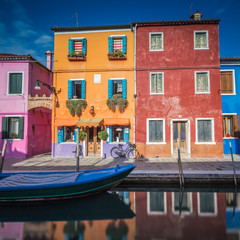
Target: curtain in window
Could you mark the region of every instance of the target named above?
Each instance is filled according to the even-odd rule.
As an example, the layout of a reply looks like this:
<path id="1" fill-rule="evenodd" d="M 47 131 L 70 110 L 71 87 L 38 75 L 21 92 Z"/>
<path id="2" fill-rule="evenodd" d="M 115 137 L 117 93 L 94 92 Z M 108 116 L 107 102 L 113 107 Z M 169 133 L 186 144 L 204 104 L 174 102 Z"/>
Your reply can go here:
<path id="1" fill-rule="evenodd" d="M 12 137 L 18 137 L 19 133 L 19 118 L 9 118 L 9 135 L 10 139 Z"/>
<path id="2" fill-rule="evenodd" d="M 10 73 L 9 78 L 9 93 L 12 94 L 21 94 L 22 92 L 22 73 Z"/>
<path id="3" fill-rule="evenodd" d="M 208 73 L 197 73 L 196 78 L 197 76 L 197 85 L 196 83 L 197 87 L 197 92 L 207 92 L 209 91 L 208 78 Z"/>
<path id="4" fill-rule="evenodd" d="M 194 33 L 196 34 L 195 37 L 195 47 L 198 48 L 207 48 L 207 36 L 206 32 L 197 32 L 199 33 Z"/>
<path id="5" fill-rule="evenodd" d="M 203 213 L 214 213 L 215 211 L 214 194 L 215 193 L 205 192 L 201 192 L 199 193 L 200 203 L 200 212 Z"/>
<path id="6" fill-rule="evenodd" d="M 151 37 L 151 50 L 161 50 L 162 48 L 162 34 L 152 34 Z"/>
<path id="7" fill-rule="evenodd" d="M 162 93 L 163 89 L 162 88 L 162 74 L 151 74 L 151 93 Z"/>
<path id="8" fill-rule="evenodd" d="M 150 120 L 149 123 L 149 142 L 162 142 L 163 140 L 163 121 L 161 120 Z"/>
<path id="9" fill-rule="evenodd" d="M 211 124 L 212 124 L 211 120 L 198 120 L 198 141 L 201 142 L 211 142 L 212 140 L 212 128 Z"/>
<path id="10" fill-rule="evenodd" d="M 150 211 L 153 211 L 164 212 L 164 193 L 162 192 L 149 192 L 150 207 Z"/>

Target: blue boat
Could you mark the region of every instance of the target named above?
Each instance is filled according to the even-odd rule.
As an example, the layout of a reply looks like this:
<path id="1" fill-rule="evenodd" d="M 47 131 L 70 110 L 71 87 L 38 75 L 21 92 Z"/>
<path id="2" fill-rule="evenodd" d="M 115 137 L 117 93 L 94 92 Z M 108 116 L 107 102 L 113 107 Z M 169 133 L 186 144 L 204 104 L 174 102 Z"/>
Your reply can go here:
<path id="1" fill-rule="evenodd" d="M 63 198 L 69 198 L 89 195 L 113 188 L 121 182 L 135 167 L 133 164 L 122 166 L 117 166 L 113 168 L 102 169 L 72 172 L 45 172 L 11 173 L 4 173 L 0 174 L 0 201 L 2 202 L 6 201 L 27 200 L 35 200 Z"/>

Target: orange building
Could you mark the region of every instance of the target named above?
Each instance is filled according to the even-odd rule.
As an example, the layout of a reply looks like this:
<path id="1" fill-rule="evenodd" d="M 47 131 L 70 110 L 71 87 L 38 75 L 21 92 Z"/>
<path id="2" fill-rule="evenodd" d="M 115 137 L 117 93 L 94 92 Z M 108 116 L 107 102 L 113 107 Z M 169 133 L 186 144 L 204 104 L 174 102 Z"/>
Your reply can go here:
<path id="1" fill-rule="evenodd" d="M 76 130 L 80 128 L 80 136 L 86 132 L 87 136 L 81 143 L 83 156 L 91 156 L 102 157 L 110 155 L 110 149 L 116 144 L 130 142 L 134 142 L 134 124 L 135 100 L 134 95 L 135 91 L 134 82 L 134 34 L 129 24 L 127 25 L 118 25 L 83 27 L 54 27 L 51 29 L 55 32 L 54 43 L 54 86 L 58 93 L 54 99 L 53 114 L 52 141 L 52 155 L 58 157 L 74 157 L 76 150 Z M 105 140 L 99 138 L 98 133 L 105 130 L 108 132 L 108 138 Z"/>

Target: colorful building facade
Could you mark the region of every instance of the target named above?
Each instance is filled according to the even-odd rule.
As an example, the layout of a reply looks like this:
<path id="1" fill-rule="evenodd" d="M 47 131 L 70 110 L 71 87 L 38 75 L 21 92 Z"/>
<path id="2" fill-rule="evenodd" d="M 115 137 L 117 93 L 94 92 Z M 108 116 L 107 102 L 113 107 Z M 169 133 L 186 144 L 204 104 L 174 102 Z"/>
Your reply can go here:
<path id="1" fill-rule="evenodd" d="M 73 157 L 76 155 L 77 130 L 83 131 L 87 133 L 87 137 L 81 143 L 82 148 L 80 153 L 84 156 L 92 156 L 99 157 L 110 156 L 110 149 L 116 144 L 125 143 L 134 139 L 133 123 L 134 119 L 134 50 L 134 36 L 130 25 L 111 25 L 109 26 L 81 27 L 54 27 L 51 29 L 55 32 L 54 49 L 55 62 L 54 67 L 54 86 L 62 91 L 57 96 L 58 107 L 53 107 L 52 149 L 52 156 Z M 114 109 L 112 101 L 114 97 L 120 97 L 119 101 L 127 108 L 123 109 L 118 106 Z M 108 132 L 108 138 L 104 141 L 98 138 L 98 133 L 105 130 Z M 79 105 L 75 109 L 74 105 Z M 109 107 L 107 104 L 108 99 Z"/>
<path id="2" fill-rule="evenodd" d="M 38 154 L 51 151 L 51 111 L 52 99 L 50 96 L 50 91 L 46 88 L 43 87 L 40 91 L 35 90 L 36 81 L 39 80 L 52 85 L 52 72 L 47 68 L 38 62 L 30 55 L 0 54 L 0 77 L 1 81 L 0 96 L 0 124 L 1 128 L 0 151 L 2 151 L 4 140 L 8 139 L 5 155 L 6 158 L 24 158 Z"/>
<path id="3" fill-rule="evenodd" d="M 182 156 L 189 157 L 223 157 L 221 102 L 220 83 L 219 32 L 219 20 L 196 20 L 193 14 L 193 19 L 184 21 L 172 21 L 140 22 L 134 23 L 136 29 L 136 134 L 135 138 L 137 147 L 140 153 L 145 157 L 167 157 L 176 156 L 179 143 Z"/>
<path id="4" fill-rule="evenodd" d="M 220 58 L 221 70 L 221 84 L 222 106 L 223 130 L 223 142 L 224 154 L 230 154 L 230 142 L 231 144 L 233 154 L 240 154 L 239 124 L 240 104 L 240 93 L 239 95 L 240 87 L 240 57 L 233 58 Z"/>

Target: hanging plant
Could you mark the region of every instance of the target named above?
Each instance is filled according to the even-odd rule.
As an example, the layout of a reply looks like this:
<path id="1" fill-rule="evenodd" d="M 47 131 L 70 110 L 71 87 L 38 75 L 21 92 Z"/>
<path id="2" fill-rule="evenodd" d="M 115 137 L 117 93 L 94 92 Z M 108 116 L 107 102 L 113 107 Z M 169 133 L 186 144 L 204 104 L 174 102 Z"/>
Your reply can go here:
<path id="1" fill-rule="evenodd" d="M 102 130 L 104 131 L 100 131 L 98 134 L 98 138 L 104 141 L 108 138 L 109 135 L 108 134 L 106 130 Z"/>
<path id="2" fill-rule="evenodd" d="M 79 140 L 82 141 L 86 138 L 87 134 L 85 131 L 79 131 Z"/>
<path id="3" fill-rule="evenodd" d="M 112 98 L 107 99 L 107 102 L 106 103 L 110 110 L 114 112 L 115 112 L 116 108 L 117 106 L 118 108 L 121 113 L 125 111 L 125 110 L 128 105 L 128 101 L 126 99 L 122 98 L 122 94 L 114 94 L 112 97 Z"/>
<path id="4" fill-rule="evenodd" d="M 66 105 L 71 115 L 74 116 L 76 114 L 78 116 L 80 116 L 81 115 L 83 110 L 86 109 L 87 105 L 87 102 L 84 100 L 67 100 L 66 103 Z"/>

